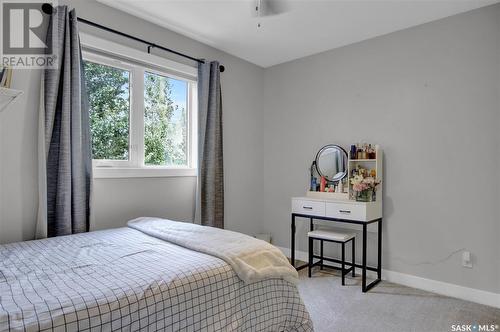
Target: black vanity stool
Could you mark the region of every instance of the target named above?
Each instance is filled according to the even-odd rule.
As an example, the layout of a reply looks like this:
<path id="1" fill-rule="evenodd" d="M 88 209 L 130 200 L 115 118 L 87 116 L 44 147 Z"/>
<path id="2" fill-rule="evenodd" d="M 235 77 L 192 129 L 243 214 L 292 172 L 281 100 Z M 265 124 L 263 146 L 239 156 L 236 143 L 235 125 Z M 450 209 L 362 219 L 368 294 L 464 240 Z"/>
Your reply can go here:
<path id="1" fill-rule="evenodd" d="M 352 276 L 355 277 L 355 233 L 347 233 L 325 229 L 320 229 L 308 232 L 309 243 L 308 248 L 309 259 L 308 264 L 308 276 L 311 277 L 311 271 L 313 266 L 319 265 L 322 270 L 324 266 L 341 270 L 342 280 L 342 285 L 345 285 L 345 275 L 352 271 Z M 330 258 L 324 258 L 323 247 L 324 241 L 328 242 L 341 243 L 341 260 Z M 352 260 L 350 264 L 346 263 L 352 267 L 346 269 L 345 254 L 345 247 L 346 243 L 351 241 L 352 253 Z M 320 255 L 314 255 L 313 250 L 314 239 L 320 241 Z M 324 264 L 323 260 L 335 263 L 341 264 L 341 268 L 334 266 Z M 313 263 L 313 258 L 319 258 L 319 262 Z"/>

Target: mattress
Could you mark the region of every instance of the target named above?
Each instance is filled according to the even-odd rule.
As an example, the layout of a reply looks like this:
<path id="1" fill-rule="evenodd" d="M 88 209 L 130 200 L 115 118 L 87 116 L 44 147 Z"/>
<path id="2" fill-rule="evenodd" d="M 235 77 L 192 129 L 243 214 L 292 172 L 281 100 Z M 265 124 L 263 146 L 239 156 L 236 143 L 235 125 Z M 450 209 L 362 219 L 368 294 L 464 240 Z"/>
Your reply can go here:
<path id="1" fill-rule="evenodd" d="M 268 279 L 246 284 L 241 281 L 229 265 L 221 259 L 175 245 L 130 228 L 120 228 L 75 235 L 9 244 L 0 246 L 0 331 L 246 331 L 312 331 L 312 324 L 295 285 L 282 279 Z"/>

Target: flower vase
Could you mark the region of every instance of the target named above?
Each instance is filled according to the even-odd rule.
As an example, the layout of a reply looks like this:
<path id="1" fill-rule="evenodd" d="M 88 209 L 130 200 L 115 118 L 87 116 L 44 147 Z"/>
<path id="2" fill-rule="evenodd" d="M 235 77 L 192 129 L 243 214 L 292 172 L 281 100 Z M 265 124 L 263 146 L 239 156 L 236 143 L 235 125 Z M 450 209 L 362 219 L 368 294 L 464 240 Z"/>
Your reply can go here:
<path id="1" fill-rule="evenodd" d="M 356 201 L 363 202 L 368 202 L 372 201 L 373 195 L 373 190 L 369 189 L 358 192 L 357 191 L 356 200 Z"/>

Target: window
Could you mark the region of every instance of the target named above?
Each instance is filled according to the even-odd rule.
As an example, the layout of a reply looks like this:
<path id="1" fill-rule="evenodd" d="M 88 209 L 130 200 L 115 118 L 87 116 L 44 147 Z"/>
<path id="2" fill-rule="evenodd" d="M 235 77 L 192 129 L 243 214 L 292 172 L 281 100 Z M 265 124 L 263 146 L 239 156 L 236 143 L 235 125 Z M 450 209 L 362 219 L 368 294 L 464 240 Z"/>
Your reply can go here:
<path id="1" fill-rule="evenodd" d="M 145 72 L 144 77 L 144 127 L 145 165 L 170 166 L 183 166 L 187 165 L 188 156 L 187 141 L 187 106 L 188 86 L 187 82 L 150 72 Z"/>
<path id="2" fill-rule="evenodd" d="M 92 151 L 93 159 L 100 160 L 129 160 L 130 137 L 129 133 L 130 127 L 130 71 L 123 69 L 89 61 L 84 61 L 84 68 L 89 99 L 90 113 L 90 123 L 92 138 Z"/>
<path id="3" fill-rule="evenodd" d="M 196 166 L 195 153 L 196 136 L 194 132 L 196 111 L 195 107 L 196 81 L 192 78 L 181 77 L 163 67 L 123 60 L 118 57 L 85 51 L 83 55 L 85 76 L 89 99 L 94 173 L 96 177 L 165 176 L 194 175 Z"/>

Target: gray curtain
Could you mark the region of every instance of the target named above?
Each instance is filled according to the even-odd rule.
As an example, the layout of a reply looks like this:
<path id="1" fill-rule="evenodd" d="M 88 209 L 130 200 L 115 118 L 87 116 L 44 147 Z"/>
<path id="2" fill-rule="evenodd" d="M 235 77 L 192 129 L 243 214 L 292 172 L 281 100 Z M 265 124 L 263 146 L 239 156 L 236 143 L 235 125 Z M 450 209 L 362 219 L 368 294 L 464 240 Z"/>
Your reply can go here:
<path id="1" fill-rule="evenodd" d="M 46 171 L 45 175 L 46 189 L 46 235 L 50 237 L 90 231 L 90 200 L 92 172 L 91 161 L 91 147 L 89 123 L 89 111 L 83 72 L 83 67 L 76 15 L 75 11 L 68 12 L 67 6 L 59 6 L 53 15 L 47 36 L 47 43 L 53 43 L 54 51 L 59 62 L 57 69 L 48 69 L 44 72 L 42 97 L 43 105 L 41 127 L 45 141 L 44 147 Z"/>
<path id="2" fill-rule="evenodd" d="M 198 168 L 198 197 L 199 222 L 203 225 L 224 228 L 224 183 L 223 160 L 223 133 L 222 110 L 222 97 L 220 79 L 219 62 L 215 62 L 200 63 L 198 69 L 198 100 L 199 104 L 198 111 L 198 153 L 199 157 Z"/>

